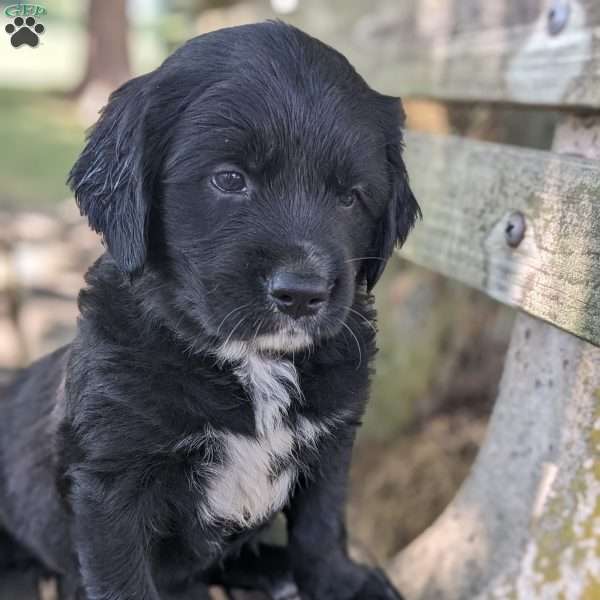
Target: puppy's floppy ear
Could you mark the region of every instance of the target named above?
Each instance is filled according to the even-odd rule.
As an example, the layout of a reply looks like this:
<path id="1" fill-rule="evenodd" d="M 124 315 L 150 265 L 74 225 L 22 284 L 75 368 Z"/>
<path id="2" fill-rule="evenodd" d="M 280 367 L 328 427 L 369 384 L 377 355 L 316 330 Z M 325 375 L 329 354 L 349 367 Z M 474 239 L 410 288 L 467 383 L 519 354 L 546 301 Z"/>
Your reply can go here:
<path id="1" fill-rule="evenodd" d="M 68 182 L 75 195 L 76 201 L 82 214 L 87 216 L 91 228 L 101 233 L 110 254 L 123 272 L 133 275 L 141 271 L 146 260 L 147 248 L 147 231 L 150 206 L 150 200 L 144 177 L 144 116 L 146 108 L 146 88 L 150 74 L 129 81 L 112 94 L 98 121 L 89 134 L 85 148 L 69 174 Z"/>
<path id="2" fill-rule="evenodd" d="M 417 219 L 421 218 L 421 210 L 410 188 L 408 174 L 402 158 L 403 143 L 402 134 L 400 127 L 404 125 L 405 117 L 400 100 L 393 98 L 393 103 L 394 116 L 393 120 L 394 126 L 387 133 L 386 153 L 389 172 L 391 195 L 387 211 L 377 225 L 371 256 L 378 257 L 374 260 L 366 261 L 365 270 L 368 291 L 372 290 L 382 274 L 387 261 L 391 255 L 397 243 L 400 247 L 404 242 Z"/>

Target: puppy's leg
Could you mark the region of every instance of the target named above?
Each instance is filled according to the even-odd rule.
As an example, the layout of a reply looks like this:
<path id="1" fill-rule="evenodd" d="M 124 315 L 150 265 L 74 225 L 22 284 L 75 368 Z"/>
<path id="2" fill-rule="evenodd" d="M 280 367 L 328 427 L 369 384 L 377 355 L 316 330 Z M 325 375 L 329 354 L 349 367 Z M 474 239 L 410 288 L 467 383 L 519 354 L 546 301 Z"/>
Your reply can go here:
<path id="1" fill-rule="evenodd" d="M 222 567 L 212 573 L 210 579 L 212 583 L 220 585 L 228 589 L 243 589 L 263 592 L 271 600 L 301 600 L 293 578 L 287 548 L 265 544 L 258 544 L 255 549 L 247 544 L 242 549 L 239 555 L 226 560 Z"/>
<path id="2" fill-rule="evenodd" d="M 288 511 L 289 545 L 290 558 L 295 579 L 302 595 L 309 600 L 401 600 L 401 596 L 394 589 L 382 571 L 354 563 L 348 556 L 346 547 L 347 541 L 344 519 L 347 491 L 347 480 L 354 434 L 346 433 L 347 438 L 339 441 L 324 454 L 327 462 L 323 464 L 315 478 L 297 489 Z"/>
<path id="3" fill-rule="evenodd" d="M 138 496 L 124 492 L 120 487 L 110 486 L 88 471 L 78 470 L 73 476 L 72 499 L 73 521 L 72 531 L 86 600 L 161 600 L 152 577 L 147 548 L 148 517 Z"/>

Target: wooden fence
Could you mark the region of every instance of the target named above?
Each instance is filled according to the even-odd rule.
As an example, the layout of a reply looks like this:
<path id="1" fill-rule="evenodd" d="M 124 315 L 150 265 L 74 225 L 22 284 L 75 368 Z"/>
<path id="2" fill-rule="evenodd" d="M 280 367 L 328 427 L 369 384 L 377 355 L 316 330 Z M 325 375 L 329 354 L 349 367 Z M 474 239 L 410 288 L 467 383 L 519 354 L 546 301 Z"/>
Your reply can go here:
<path id="1" fill-rule="evenodd" d="M 407 161 L 414 188 L 425 217 L 400 254 L 406 259 L 484 291 L 492 297 L 519 310 L 487 439 L 469 478 L 438 520 L 388 565 L 392 577 L 410 600 L 494 598 L 589 600 L 600 598 L 600 181 L 600 3 L 593 0 L 507 0 L 501 3 L 484 0 L 328 0 L 305 0 L 290 20 L 344 52 L 370 84 L 382 91 L 409 99 L 429 99 L 447 106 L 474 102 L 490 107 L 519 106 L 537 116 L 542 111 L 559 111 L 562 115 L 549 152 L 446 135 L 407 131 Z"/>

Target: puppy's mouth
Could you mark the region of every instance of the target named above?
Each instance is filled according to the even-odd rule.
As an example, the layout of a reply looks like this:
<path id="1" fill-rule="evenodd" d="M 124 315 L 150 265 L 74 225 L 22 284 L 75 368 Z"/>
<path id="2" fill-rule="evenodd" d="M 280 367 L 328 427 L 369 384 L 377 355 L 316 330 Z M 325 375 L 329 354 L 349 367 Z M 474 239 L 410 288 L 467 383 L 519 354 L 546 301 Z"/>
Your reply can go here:
<path id="1" fill-rule="evenodd" d="M 293 326 L 283 327 L 276 333 L 259 335 L 253 342 L 256 350 L 270 352 L 281 352 L 285 353 L 298 351 L 309 347 L 313 342 L 313 337 L 300 327 L 291 325 Z"/>
<path id="2" fill-rule="evenodd" d="M 306 349 L 312 346 L 315 338 L 298 325 L 287 325 L 281 327 L 277 332 L 260 334 L 247 339 L 225 340 L 219 347 L 217 353 L 220 358 L 225 361 L 239 361 L 249 354 L 273 354 L 277 355 L 292 354 Z"/>

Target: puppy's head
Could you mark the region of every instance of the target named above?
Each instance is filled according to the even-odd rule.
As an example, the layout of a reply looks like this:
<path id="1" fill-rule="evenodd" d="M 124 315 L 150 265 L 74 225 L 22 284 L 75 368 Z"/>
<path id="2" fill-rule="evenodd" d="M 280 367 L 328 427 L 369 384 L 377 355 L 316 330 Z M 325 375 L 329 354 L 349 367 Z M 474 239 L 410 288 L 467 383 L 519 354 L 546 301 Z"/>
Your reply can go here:
<path id="1" fill-rule="evenodd" d="M 288 25 L 272 22 L 217 31 L 191 40 L 154 72 L 130 81 L 113 94 L 69 178 L 78 203 L 93 228 L 102 234 L 109 252 L 121 270 L 133 277 L 145 272 L 164 283 L 163 298 L 194 336 L 207 335 L 223 348 L 252 346 L 269 351 L 294 351 L 343 329 L 357 287 L 365 284 L 369 290 L 375 285 L 396 243 L 403 242 L 419 214 L 401 157 L 403 117 L 399 100 L 373 92 L 338 52 Z"/>

